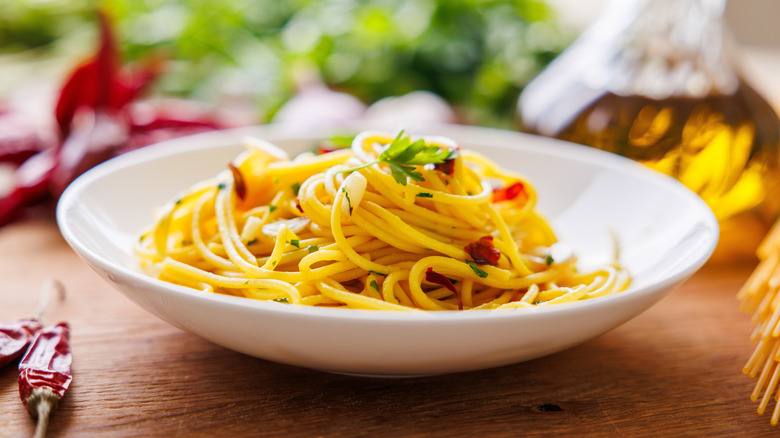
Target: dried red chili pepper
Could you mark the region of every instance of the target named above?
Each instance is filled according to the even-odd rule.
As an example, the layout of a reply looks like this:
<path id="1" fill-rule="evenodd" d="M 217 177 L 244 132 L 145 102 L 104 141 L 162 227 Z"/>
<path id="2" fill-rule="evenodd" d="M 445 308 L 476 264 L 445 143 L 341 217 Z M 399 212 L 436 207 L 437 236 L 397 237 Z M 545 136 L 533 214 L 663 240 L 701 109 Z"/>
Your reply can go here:
<path id="1" fill-rule="evenodd" d="M 479 240 L 467 244 L 464 249 L 469 256 L 473 259 L 475 263 L 482 265 L 487 265 L 496 266 L 500 258 L 500 251 L 495 248 L 493 244 L 493 237 L 489 235 L 481 237 Z"/>
<path id="2" fill-rule="evenodd" d="M 22 218 L 26 211 L 38 205 L 56 205 L 56 200 L 71 181 L 88 169 L 119 154 L 156 142 L 180 136 L 231 126 L 202 111 L 193 115 L 194 103 L 188 101 L 174 107 L 160 108 L 142 107 L 137 100 L 155 77 L 160 74 L 162 63 L 155 59 L 136 65 L 133 71 L 123 68 L 117 43 L 113 35 L 110 22 L 104 14 L 99 14 L 100 44 L 94 56 L 79 65 L 63 83 L 50 122 L 40 126 L 24 123 L 25 115 L 0 110 L 0 161 L 17 166 L 9 187 L 0 194 L 0 226 Z"/>
<path id="3" fill-rule="evenodd" d="M 52 281 L 45 286 L 45 287 L 36 317 L 21 319 L 16 321 L 4 323 L 0 323 L 0 368 L 6 365 L 23 354 L 27 349 L 37 332 L 43 328 L 40 319 L 43 313 L 47 308 L 51 292 L 55 287 L 59 290 L 61 297 L 64 293 L 64 289 L 60 282 Z"/>
<path id="4" fill-rule="evenodd" d="M 516 198 L 521 195 L 525 195 L 525 188 L 522 182 L 518 182 L 506 187 L 493 190 L 491 202 L 499 202 L 503 201 L 512 200 Z"/>
<path id="5" fill-rule="evenodd" d="M 59 401 L 64 395 L 72 380 L 72 356 L 70 346 L 70 329 L 68 324 L 64 322 L 39 330 L 29 348 L 20 362 L 19 367 L 19 389 L 21 400 L 28 410 L 32 417 L 37 419 L 35 437 L 44 437 L 51 413 L 57 406 Z"/>
<path id="6" fill-rule="evenodd" d="M 31 318 L 0 324 L 0 366 L 1 368 L 20 356 L 25 352 L 36 333 L 42 328 L 42 325 L 37 319 Z"/>
<path id="7" fill-rule="evenodd" d="M 457 297 L 458 305 L 458 310 L 463 310 L 463 306 L 460 294 L 459 294 L 451 280 L 447 277 L 441 274 L 434 271 L 430 266 L 426 271 L 425 276 L 425 280 L 431 283 L 437 284 L 443 286 L 451 292 Z"/>

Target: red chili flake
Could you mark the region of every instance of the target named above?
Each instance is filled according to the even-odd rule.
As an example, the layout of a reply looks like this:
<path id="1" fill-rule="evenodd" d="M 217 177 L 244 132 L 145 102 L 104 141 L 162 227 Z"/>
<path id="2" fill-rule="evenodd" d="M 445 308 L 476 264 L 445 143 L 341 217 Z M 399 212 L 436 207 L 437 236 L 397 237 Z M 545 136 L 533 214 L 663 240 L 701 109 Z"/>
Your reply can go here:
<path id="1" fill-rule="evenodd" d="M 425 280 L 431 283 L 437 284 L 443 286 L 451 292 L 457 297 L 458 303 L 458 309 L 463 311 L 463 306 L 460 294 L 459 294 L 451 280 L 447 277 L 441 274 L 434 271 L 433 268 L 428 267 L 426 271 L 425 276 Z"/>
<path id="2" fill-rule="evenodd" d="M 0 367 L 4 366 L 23 354 L 27 349 L 34 336 L 42 327 L 41 323 L 37 319 L 31 318 L 0 324 Z"/>
<path id="3" fill-rule="evenodd" d="M 512 200 L 516 198 L 521 195 L 525 195 L 525 190 L 524 186 L 522 182 L 518 182 L 506 187 L 493 190 L 491 202 L 499 202 L 503 201 Z"/>
<path id="4" fill-rule="evenodd" d="M 304 211 L 301 206 L 298 198 L 296 197 L 295 201 L 295 205 L 297 209 L 300 213 L 304 214 Z"/>
<path id="5" fill-rule="evenodd" d="M 467 244 L 464 249 L 474 261 L 476 263 L 480 265 L 487 265 L 496 266 L 500 258 L 500 252 L 493 245 L 493 236 L 482 236 L 479 240 Z"/>
<path id="6" fill-rule="evenodd" d="M 449 158 L 443 162 L 434 164 L 434 169 L 443 173 L 449 176 L 453 175 L 454 171 L 455 162 L 455 158 Z"/>
<path id="7" fill-rule="evenodd" d="M 243 176 L 240 171 L 233 163 L 229 163 L 228 166 L 230 170 L 233 175 L 234 181 L 234 188 L 235 192 L 239 199 L 244 200 L 246 196 L 246 185 Z"/>
<path id="8" fill-rule="evenodd" d="M 67 323 L 62 322 L 38 331 L 29 348 L 20 362 L 19 367 L 19 390 L 21 399 L 31 415 L 38 420 L 35 436 L 44 436 L 48 423 L 49 416 L 65 393 L 72 380 L 71 368 L 72 364 L 72 356 L 69 342 L 70 330 Z"/>

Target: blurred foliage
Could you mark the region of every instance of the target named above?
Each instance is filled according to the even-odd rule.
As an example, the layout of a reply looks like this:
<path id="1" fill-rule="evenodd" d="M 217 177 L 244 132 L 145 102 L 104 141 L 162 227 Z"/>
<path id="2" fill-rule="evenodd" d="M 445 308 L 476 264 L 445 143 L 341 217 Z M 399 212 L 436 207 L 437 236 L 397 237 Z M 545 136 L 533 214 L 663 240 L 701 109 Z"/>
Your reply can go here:
<path id="1" fill-rule="evenodd" d="M 160 51 L 171 60 L 169 70 L 156 86 L 160 94 L 198 98 L 222 104 L 251 101 L 265 120 L 292 95 L 303 72 L 316 71 L 329 86 L 351 93 L 369 104 L 383 97 L 424 89 L 441 95 L 456 108 L 465 122 L 495 126 L 511 126 L 515 112 L 514 105 L 521 88 L 570 41 L 558 28 L 549 8 L 542 0 L 105 0 L 0 0 L 0 53 L 84 46 L 84 33 L 91 31 L 97 4 L 114 19 L 126 59 L 133 60 Z"/>

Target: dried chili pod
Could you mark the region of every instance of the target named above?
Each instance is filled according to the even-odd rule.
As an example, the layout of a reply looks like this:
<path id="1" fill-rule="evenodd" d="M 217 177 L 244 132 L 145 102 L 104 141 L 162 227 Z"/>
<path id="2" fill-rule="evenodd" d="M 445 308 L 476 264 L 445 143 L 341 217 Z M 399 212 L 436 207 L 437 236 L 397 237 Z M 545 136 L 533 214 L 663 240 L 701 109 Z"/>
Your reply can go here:
<path id="1" fill-rule="evenodd" d="M 64 295 L 64 288 L 61 283 L 55 280 L 50 280 L 44 288 L 42 297 L 36 317 L 32 318 L 26 318 L 11 322 L 0 323 L 0 366 L 1 368 L 20 356 L 26 351 L 36 333 L 43 328 L 40 318 L 47 307 L 52 290 L 59 289 L 61 299 Z"/>
<path id="2" fill-rule="evenodd" d="M 4 366 L 23 354 L 27 349 L 35 334 L 42 328 L 42 324 L 36 318 L 29 318 L 0 324 L 0 367 Z"/>
<path id="3" fill-rule="evenodd" d="M 21 400 L 33 418 L 37 418 L 35 437 L 45 437 L 50 415 L 64 395 L 72 380 L 71 366 L 73 361 L 70 346 L 70 329 L 68 324 L 63 321 L 55 325 L 44 328 L 37 333 L 30 346 L 19 364 L 19 388 Z"/>

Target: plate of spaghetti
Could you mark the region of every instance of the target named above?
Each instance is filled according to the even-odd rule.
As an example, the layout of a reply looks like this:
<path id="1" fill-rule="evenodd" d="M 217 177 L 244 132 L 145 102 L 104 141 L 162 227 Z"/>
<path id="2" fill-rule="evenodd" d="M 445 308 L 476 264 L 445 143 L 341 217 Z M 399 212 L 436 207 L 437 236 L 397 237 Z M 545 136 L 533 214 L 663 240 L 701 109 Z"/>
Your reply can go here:
<path id="1" fill-rule="evenodd" d="M 717 244 L 718 224 L 707 205 L 679 183 L 627 159 L 593 149 L 509 131 L 450 125 L 390 131 L 356 127 L 302 132 L 271 125 L 185 137 L 126 154 L 86 172 L 65 191 L 58 206 L 58 223 L 65 239 L 103 278 L 139 305 L 169 323 L 225 347 L 264 359 L 326 371 L 363 375 L 405 376 L 467 371 L 510 364 L 551 354 L 600 336 L 654 305 L 706 262 Z"/>

